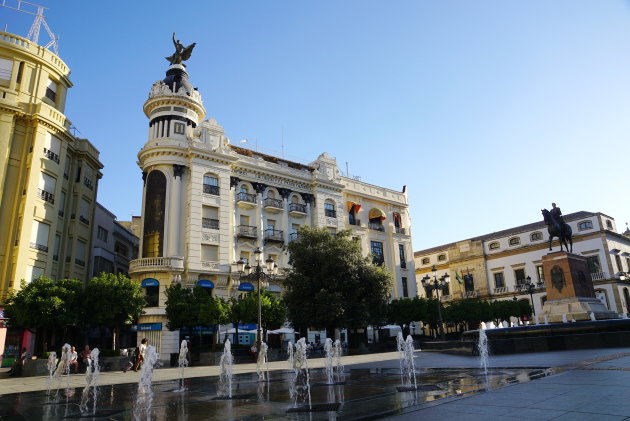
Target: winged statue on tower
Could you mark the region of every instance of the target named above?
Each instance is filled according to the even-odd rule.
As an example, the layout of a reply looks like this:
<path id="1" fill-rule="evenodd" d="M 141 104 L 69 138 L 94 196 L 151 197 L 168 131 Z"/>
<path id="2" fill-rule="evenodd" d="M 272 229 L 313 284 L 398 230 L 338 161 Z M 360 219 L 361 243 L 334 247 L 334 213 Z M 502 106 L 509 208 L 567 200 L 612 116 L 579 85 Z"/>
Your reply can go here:
<path id="1" fill-rule="evenodd" d="M 172 64 L 182 64 L 182 62 L 189 59 L 196 44 L 197 43 L 193 43 L 185 48 L 180 41 L 175 39 L 175 32 L 173 32 L 173 43 L 175 47 L 175 54 L 165 58 Z"/>

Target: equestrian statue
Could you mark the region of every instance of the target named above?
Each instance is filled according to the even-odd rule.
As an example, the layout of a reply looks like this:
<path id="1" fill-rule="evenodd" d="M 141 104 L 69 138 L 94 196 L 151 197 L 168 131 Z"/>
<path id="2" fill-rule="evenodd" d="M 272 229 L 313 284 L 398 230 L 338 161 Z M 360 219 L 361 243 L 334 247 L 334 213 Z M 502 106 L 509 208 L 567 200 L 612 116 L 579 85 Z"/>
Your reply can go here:
<path id="1" fill-rule="evenodd" d="M 558 237 L 559 239 L 561 251 L 563 250 L 563 243 L 568 253 L 572 253 L 572 229 L 568 224 L 564 222 L 560 208 L 553 202 L 551 211 L 543 208 L 542 213 L 545 223 L 548 227 L 549 239 L 549 250 L 552 251 L 552 241 L 554 237 Z"/>

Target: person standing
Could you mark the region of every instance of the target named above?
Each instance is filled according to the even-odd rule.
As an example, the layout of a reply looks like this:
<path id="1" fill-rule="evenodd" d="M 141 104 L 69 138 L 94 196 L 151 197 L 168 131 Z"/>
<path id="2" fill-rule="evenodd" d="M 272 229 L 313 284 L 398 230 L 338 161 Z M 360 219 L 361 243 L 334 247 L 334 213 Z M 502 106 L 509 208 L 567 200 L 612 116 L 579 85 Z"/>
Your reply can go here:
<path id="1" fill-rule="evenodd" d="M 136 363 L 136 364 L 133 370 L 137 372 L 139 367 L 144 361 L 145 354 L 148 343 L 148 340 L 144 337 L 141 341 L 139 348 L 139 355 L 137 356 Z"/>

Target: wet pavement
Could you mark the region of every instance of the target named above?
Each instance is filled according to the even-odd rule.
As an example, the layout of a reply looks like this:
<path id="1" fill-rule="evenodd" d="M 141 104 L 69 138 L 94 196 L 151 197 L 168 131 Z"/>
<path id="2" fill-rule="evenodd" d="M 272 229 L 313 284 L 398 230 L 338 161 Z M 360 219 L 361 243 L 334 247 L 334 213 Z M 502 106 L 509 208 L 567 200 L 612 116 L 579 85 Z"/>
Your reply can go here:
<path id="1" fill-rule="evenodd" d="M 417 381 L 422 390 L 407 392 L 396 391 L 401 382 L 399 364 L 395 353 L 389 353 L 344 357 L 346 384 L 326 386 L 322 359 L 311 360 L 311 404 L 318 412 L 290 412 L 295 406 L 289 395 L 292 372 L 287 371 L 285 362 L 271 363 L 270 382 L 258 382 L 254 364 L 236 365 L 233 394 L 239 399 L 217 399 L 217 367 L 192 367 L 186 370 L 185 391 L 181 392 L 177 369 L 160 369 L 155 371 L 151 420 L 252 420 L 256 419 L 323 420 L 351 420 L 380 418 L 440 420 L 527 419 L 623 419 L 630 416 L 630 399 L 625 398 L 625 385 L 630 384 L 630 349 L 608 349 L 552 352 L 491 357 L 489 383 L 478 368 L 479 358 L 430 352 L 416 352 Z M 82 376 L 71 376 L 49 392 L 45 390 L 45 377 L 9 379 L 0 379 L 0 420 L 54 420 L 71 419 L 122 420 L 133 419 L 133 409 L 137 393 L 137 373 L 103 373 L 98 393 L 96 413 L 82 416 L 79 406 L 85 380 Z M 299 401 L 296 406 L 303 408 L 308 403 Z M 18 388 L 22 393 L 10 393 Z"/>

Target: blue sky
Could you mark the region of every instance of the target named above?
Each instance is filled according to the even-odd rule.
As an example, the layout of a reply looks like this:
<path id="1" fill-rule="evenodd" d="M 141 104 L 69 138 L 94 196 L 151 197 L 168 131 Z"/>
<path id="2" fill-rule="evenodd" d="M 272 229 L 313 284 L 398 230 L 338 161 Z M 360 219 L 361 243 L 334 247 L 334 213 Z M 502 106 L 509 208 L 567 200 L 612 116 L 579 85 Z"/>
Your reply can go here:
<path id="1" fill-rule="evenodd" d="M 104 167 L 98 200 L 123 220 L 141 212 L 141 180 L 136 154 L 146 140 L 148 122 L 141 109 L 153 81 L 163 78 L 168 65 L 164 57 L 172 54 L 171 33 L 175 31 L 184 44 L 198 42 L 192 57 L 187 63 L 192 83 L 200 89 L 208 115 L 221 123 L 234 144 L 248 138 L 250 147 L 273 153 L 307 163 L 325 151 L 337 158 L 340 169 L 362 177 L 363 181 L 399 190 L 407 184 L 412 219 L 414 251 L 543 219 L 539 211 L 556 201 L 565 214 L 580 210 L 601 211 L 615 218 L 620 232 L 630 220 L 628 177 L 630 151 L 630 3 L 620 0 L 440 1 L 188 1 L 83 2 L 39 0 L 49 8 L 47 22 L 60 38 L 60 56 L 71 67 L 74 86 L 69 94 L 66 115 L 100 151 Z M 0 25 L 25 37 L 33 17 L 0 8 Z M 44 30 L 39 43 L 48 42 Z"/>

